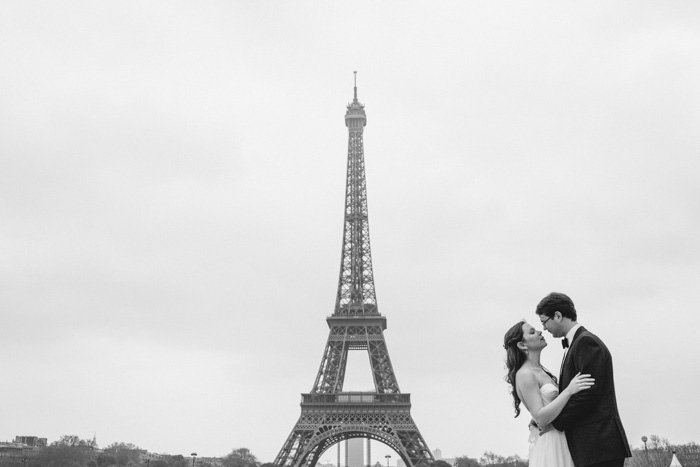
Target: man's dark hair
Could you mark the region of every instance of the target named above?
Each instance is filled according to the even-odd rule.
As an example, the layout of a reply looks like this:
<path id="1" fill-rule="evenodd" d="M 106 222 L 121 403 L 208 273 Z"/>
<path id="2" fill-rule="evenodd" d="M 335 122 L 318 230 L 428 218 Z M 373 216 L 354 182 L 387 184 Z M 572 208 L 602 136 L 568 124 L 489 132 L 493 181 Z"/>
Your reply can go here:
<path id="1" fill-rule="evenodd" d="M 540 301 L 536 309 L 536 314 L 549 317 L 553 317 L 556 311 L 559 311 L 563 317 L 571 319 L 573 321 L 577 321 L 577 313 L 573 301 L 566 295 L 562 293 L 552 292 Z"/>

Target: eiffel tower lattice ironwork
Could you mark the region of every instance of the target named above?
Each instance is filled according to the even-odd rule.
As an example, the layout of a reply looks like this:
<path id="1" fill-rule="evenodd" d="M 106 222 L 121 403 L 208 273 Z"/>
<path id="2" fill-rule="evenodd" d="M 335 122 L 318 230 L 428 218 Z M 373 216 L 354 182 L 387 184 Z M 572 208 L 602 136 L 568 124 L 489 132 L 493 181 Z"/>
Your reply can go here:
<path id="1" fill-rule="evenodd" d="M 281 467 L 313 467 L 327 449 L 343 440 L 360 437 L 376 440 L 387 445 L 397 453 L 408 467 L 413 467 L 421 461 L 434 460 L 410 413 L 410 394 L 400 392 L 388 352 L 383 332 L 386 328 L 386 318 L 378 312 L 376 299 L 370 247 L 363 140 L 363 131 L 366 121 L 364 106 L 357 100 L 357 87 L 355 82 L 353 103 L 348 104 L 345 120 L 349 132 L 343 245 L 338 289 L 334 313 L 326 318 L 330 332 L 317 376 L 312 391 L 302 395 L 300 417 L 273 463 Z M 364 350 L 368 351 L 375 392 L 342 392 L 349 350 Z"/>

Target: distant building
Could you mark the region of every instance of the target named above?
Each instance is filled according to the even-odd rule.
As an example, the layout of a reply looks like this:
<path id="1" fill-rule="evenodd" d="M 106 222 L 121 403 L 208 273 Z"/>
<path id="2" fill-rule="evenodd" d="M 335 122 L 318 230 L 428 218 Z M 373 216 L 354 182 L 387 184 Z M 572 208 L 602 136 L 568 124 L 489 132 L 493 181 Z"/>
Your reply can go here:
<path id="1" fill-rule="evenodd" d="M 0 458 L 15 457 L 19 458 L 33 455 L 39 448 L 35 445 L 30 445 L 26 443 L 17 441 L 17 438 L 24 438 L 22 437 L 17 437 L 15 442 L 0 442 Z M 46 439 L 43 439 L 44 447 L 46 444 Z"/>
<path id="2" fill-rule="evenodd" d="M 142 462 L 154 460 L 159 460 L 163 459 L 164 455 L 162 454 L 153 453 L 149 452 L 146 450 L 140 450 L 139 455 Z"/>
<path id="3" fill-rule="evenodd" d="M 0 458 L 7 457 L 21 457 L 25 449 L 27 449 L 25 445 L 18 443 L 4 442 L 0 442 Z"/>
<path id="4" fill-rule="evenodd" d="M 345 467 L 365 467 L 364 460 L 363 450 L 364 442 L 364 438 L 354 438 L 346 440 L 346 462 Z"/>
<path id="5" fill-rule="evenodd" d="M 0 457 L 25 457 L 34 453 L 39 449 L 47 445 L 47 438 L 39 438 L 35 436 L 16 436 L 14 442 L 0 442 Z"/>
<path id="6" fill-rule="evenodd" d="M 438 448 L 437 448 L 433 451 L 432 452 L 435 459 L 436 460 L 441 460 L 453 466 L 454 467 L 456 464 L 456 458 L 443 458 L 442 455 L 442 451 Z"/>
<path id="7" fill-rule="evenodd" d="M 17 443 L 26 445 L 32 448 L 42 448 L 47 446 L 47 438 L 41 438 L 34 436 L 16 436 L 14 442 Z"/>

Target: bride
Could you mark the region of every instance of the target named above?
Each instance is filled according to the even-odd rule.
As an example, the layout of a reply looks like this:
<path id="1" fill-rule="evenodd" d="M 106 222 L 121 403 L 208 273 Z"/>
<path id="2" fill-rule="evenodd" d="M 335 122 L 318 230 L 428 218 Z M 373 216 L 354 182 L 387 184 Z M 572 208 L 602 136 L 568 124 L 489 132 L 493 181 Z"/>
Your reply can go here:
<path id="1" fill-rule="evenodd" d="M 505 379 L 511 386 L 516 418 L 520 413 L 521 401 L 532 416 L 530 440 L 529 467 L 574 467 L 564 432 L 558 431 L 551 426 L 551 422 L 558 416 L 572 395 L 589 388 L 594 384 L 594 379 L 587 374 L 577 374 L 566 389 L 559 393 L 556 378 L 540 364 L 540 353 L 547 345 L 541 331 L 536 331 L 534 327 L 524 321 L 520 321 L 508 330 L 504 338 L 504 347 L 507 353 L 506 362 L 508 373 Z"/>

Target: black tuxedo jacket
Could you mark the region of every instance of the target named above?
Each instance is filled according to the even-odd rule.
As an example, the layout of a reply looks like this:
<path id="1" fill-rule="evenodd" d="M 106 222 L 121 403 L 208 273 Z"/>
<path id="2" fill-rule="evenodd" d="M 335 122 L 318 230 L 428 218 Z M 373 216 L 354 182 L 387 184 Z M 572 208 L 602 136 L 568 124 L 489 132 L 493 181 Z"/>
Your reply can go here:
<path id="1" fill-rule="evenodd" d="M 560 391 L 566 388 L 577 373 L 590 374 L 596 379 L 593 387 L 582 391 L 572 396 L 560 414 L 552 423 L 555 428 L 565 432 L 569 449 L 576 467 L 580 467 L 615 459 L 623 459 L 631 456 L 628 441 L 619 415 L 616 401 L 611 354 L 602 341 L 581 326 L 576 332 L 563 362 L 559 382 Z"/>

